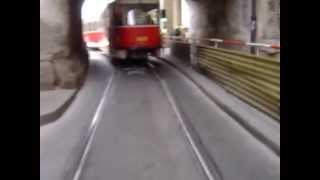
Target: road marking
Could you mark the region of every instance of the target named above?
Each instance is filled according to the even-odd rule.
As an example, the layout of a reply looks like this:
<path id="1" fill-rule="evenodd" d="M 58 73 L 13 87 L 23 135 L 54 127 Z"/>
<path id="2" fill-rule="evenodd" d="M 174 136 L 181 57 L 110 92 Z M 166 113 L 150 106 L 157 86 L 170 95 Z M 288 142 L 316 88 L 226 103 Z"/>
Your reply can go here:
<path id="1" fill-rule="evenodd" d="M 112 73 L 105 90 L 104 91 L 103 96 L 99 104 L 92 120 L 91 124 L 89 128 L 89 133 L 87 138 L 89 138 L 87 142 L 86 143 L 84 151 L 81 157 L 80 162 L 77 168 L 73 177 L 73 180 L 79 180 L 84 166 L 89 152 L 91 147 L 94 136 L 95 133 L 99 122 L 100 122 L 103 113 L 103 109 L 104 107 L 110 91 L 112 83 L 114 79 L 115 73 Z"/>

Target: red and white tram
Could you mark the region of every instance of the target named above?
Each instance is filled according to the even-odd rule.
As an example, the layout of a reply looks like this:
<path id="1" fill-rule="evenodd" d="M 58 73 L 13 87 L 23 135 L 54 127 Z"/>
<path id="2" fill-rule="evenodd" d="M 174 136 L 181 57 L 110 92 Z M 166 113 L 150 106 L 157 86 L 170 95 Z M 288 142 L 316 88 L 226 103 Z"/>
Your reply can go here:
<path id="1" fill-rule="evenodd" d="M 109 4 L 103 15 L 103 19 L 106 32 L 105 33 L 107 38 L 109 42 L 109 54 L 113 60 L 126 59 L 132 60 L 137 59 L 146 59 L 149 54 L 154 54 L 158 53 L 161 46 L 161 42 L 159 20 L 159 0 L 117 0 L 114 2 Z"/>

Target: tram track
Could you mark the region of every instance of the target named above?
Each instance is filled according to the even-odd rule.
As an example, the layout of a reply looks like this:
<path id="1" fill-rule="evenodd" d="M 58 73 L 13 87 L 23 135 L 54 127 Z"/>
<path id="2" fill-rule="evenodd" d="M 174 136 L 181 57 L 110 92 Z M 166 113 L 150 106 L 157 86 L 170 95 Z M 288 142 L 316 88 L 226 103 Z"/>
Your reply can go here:
<path id="1" fill-rule="evenodd" d="M 102 111 L 106 103 L 112 84 L 114 80 L 115 73 L 114 71 L 111 75 L 111 76 L 103 93 L 102 98 L 95 112 L 94 116 L 92 120 L 89 128 L 89 132 L 85 139 L 85 146 L 81 154 L 82 154 L 72 180 L 79 180 L 84 167 L 85 162 L 87 159 L 88 154 L 90 150 L 95 133 L 100 121 L 101 121 Z"/>
<path id="2" fill-rule="evenodd" d="M 160 61 L 164 68 L 159 74 L 163 76 L 174 93 L 175 99 L 180 105 L 180 109 L 184 111 L 183 113 L 185 117 L 185 123 L 188 125 L 189 131 L 193 133 L 195 139 L 198 144 L 206 161 L 213 173 L 218 177 L 217 179 L 235 179 L 233 178 L 243 179 L 232 173 L 238 171 L 235 169 L 229 171 L 227 166 L 223 166 L 224 162 L 229 161 L 232 165 L 232 161 L 238 160 L 247 161 L 248 159 L 244 158 L 240 158 L 243 153 L 250 157 L 250 153 L 244 151 L 252 142 L 245 140 L 247 146 L 242 145 L 240 146 L 235 146 L 225 142 L 220 148 L 217 141 L 206 139 L 210 136 L 220 136 L 224 139 L 241 139 L 232 137 L 225 133 L 219 132 L 219 128 L 214 128 L 221 125 L 220 122 L 222 120 L 230 122 L 227 129 L 231 128 L 233 126 L 237 126 L 239 132 L 235 133 L 239 135 L 240 131 L 250 136 L 251 141 L 255 141 L 257 149 L 254 147 L 249 151 L 253 152 L 260 148 L 260 151 L 265 151 L 266 155 L 260 157 L 255 155 L 253 156 L 258 159 L 263 161 L 270 161 L 264 165 L 265 164 L 255 164 L 261 168 L 259 171 L 270 165 L 266 164 L 273 164 L 275 174 L 261 173 L 258 176 L 268 179 L 279 178 L 275 175 L 278 170 L 274 167 L 278 167 L 280 147 L 278 148 L 261 134 L 261 132 L 242 122 L 238 116 L 234 116 L 234 113 L 230 113 L 228 108 L 216 101 L 208 91 L 204 89 L 200 83 L 198 82 L 183 69 L 170 61 L 159 57 L 152 56 L 156 61 Z M 201 98 L 207 102 L 209 106 L 205 107 L 192 109 L 194 107 L 186 104 L 193 104 L 194 98 L 188 97 L 186 102 L 185 97 L 190 96 L 190 90 L 188 94 L 184 92 L 178 92 L 187 84 L 194 88 L 197 95 L 196 101 Z M 234 150 L 229 151 L 229 154 L 239 153 L 240 156 L 235 158 L 229 158 L 228 155 L 221 160 L 221 153 L 216 153 L 216 149 L 227 150 L 227 147 Z M 207 113 L 203 117 L 195 116 L 199 111 Z M 215 111 L 214 113 L 210 113 L 206 108 L 211 107 L 210 111 Z M 202 125 L 211 126 L 210 130 Z M 256 163 L 254 157 L 250 161 Z M 250 176 L 244 175 L 245 180 Z M 220 120 L 216 119 L 214 116 L 220 117 Z M 268 159 L 266 157 L 272 158 L 272 162 Z M 252 165 L 244 165 L 244 167 L 250 166 Z M 177 83 L 180 81 L 186 83 Z M 208 119 L 209 113 L 211 117 Z M 198 102 L 196 106 L 200 105 Z M 202 122 L 199 122 L 200 118 Z M 255 168 L 253 165 L 251 168 Z"/>
<path id="3" fill-rule="evenodd" d="M 205 150 L 200 146 L 199 139 L 195 139 L 195 132 L 191 131 L 190 123 L 188 126 L 183 116 L 170 90 L 165 81 L 157 72 L 156 66 L 152 62 L 143 67 L 134 67 L 115 69 L 107 85 L 102 98 L 98 106 L 90 125 L 89 129 L 89 133 L 86 139 L 85 147 L 82 152 L 82 154 L 74 174 L 73 180 L 80 180 L 82 176 L 88 157 L 93 146 L 93 142 L 96 136 L 96 132 L 98 127 L 102 122 L 103 118 L 103 112 L 106 107 L 108 103 L 107 102 L 110 96 L 111 87 L 115 84 L 120 83 L 116 80 L 115 76 L 120 73 L 126 72 L 128 76 L 137 75 L 143 75 L 142 71 L 151 71 L 152 78 L 156 79 L 159 83 L 161 88 L 165 95 L 176 117 L 177 122 L 181 127 L 182 132 L 186 139 L 186 143 L 187 143 L 193 154 L 193 160 L 195 157 L 196 162 L 203 172 L 205 179 L 210 180 L 217 180 L 221 179 L 219 174 L 217 171 L 213 172 L 214 167 L 212 162 L 208 162 L 208 156 L 204 154 Z"/>
<path id="4" fill-rule="evenodd" d="M 180 124 L 189 143 L 197 159 L 201 165 L 202 169 L 204 172 L 208 180 L 216 180 L 221 179 L 221 175 L 216 164 L 211 160 L 210 162 L 209 159 L 211 159 L 205 149 L 201 144 L 201 142 L 194 129 L 193 129 L 191 124 L 187 122 L 178 106 L 165 80 L 159 75 L 155 69 L 154 65 L 150 64 L 151 69 L 152 67 L 152 71 L 157 79 L 158 79 L 171 105 L 174 111 L 178 118 Z"/>
<path id="5" fill-rule="evenodd" d="M 151 179 L 198 180 L 204 179 L 211 180 L 234 179 L 245 180 L 249 179 L 278 180 L 280 175 L 280 159 L 249 133 L 202 93 L 193 82 L 162 60 L 150 59 L 150 64 L 130 66 L 112 67 L 108 68 L 108 73 L 93 74 L 93 81 L 102 80 L 93 85 L 100 87 L 100 94 L 90 95 L 91 91 L 87 92 L 89 98 L 83 99 L 78 99 L 66 117 L 70 122 L 67 129 L 62 123 L 59 127 L 59 136 L 51 141 L 50 152 L 46 151 L 47 155 L 43 156 L 42 177 L 46 180 L 50 173 L 50 179 L 81 180 L 95 179 L 94 180 L 114 179 L 147 180 Z M 85 109 L 89 105 L 89 109 Z"/>
<path id="6" fill-rule="evenodd" d="M 245 129 L 249 132 L 257 139 L 272 151 L 279 157 L 280 157 L 280 146 L 274 139 L 270 139 L 267 135 L 263 133 L 253 125 L 247 122 L 247 120 L 239 114 L 235 112 L 232 108 L 228 107 L 228 105 L 224 104 L 220 99 L 211 93 L 206 90 L 205 88 L 186 72 L 171 61 L 161 57 L 152 56 L 152 58 L 159 60 L 163 62 L 167 65 L 171 67 L 173 70 L 182 75 L 185 79 L 189 81 L 194 85 L 209 99 L 214 103 L 216 104 L 224 111 L 229 115 Z"/>
<path id="7" fill-rule="evenodd" d="M 152 178 L 173 179 L 202 179 L 213 180 L 232 179 L 242 173 L 240 179 L 247 179 L 248 175 L 241 172 L 242 167 L 234 168 L 229 168 L 233 161 L 249 161 L 245 166 L 254 168 L 249 162 L 261 168 L 261 172 L 266 179 L 274 178 L 274 175 L 263 171 L 272 163 L 276 169 L 278 159 L 242 129 L 227 115 L 221 110 L 216 108 L 205 96 L 202 91 L 198 89 L 196 84 L 182 73 L 165 62 L 152 58 L 147 64 L 132 66 L 121 66 L 113 69 L 113 72 L 100 103 L 92 120 L 85 147 L 81 152 L 82 154 L 72 180 L 81 180 L 92 179 L 94 174 L 111 174 L 112 179 L 128 179 L 127 175 L 133 172 L 144 175 L 146 173 L 144 169 L 136 169 L 140 166 L 144 166 L 142 162 L 160 163 L 160 168 L 149 174 L 149 178 L 136 177 L 131 179 L 148 179 Z M 267 155 L 253 154 L 258 160 L 247 158 L 257 151 L 263 151 Z M 119 169 L 124 169 L 120 172 L 112 171 L 115 165 Z M 244 156 L 229 157 L 228 155 L 243 154 Z M 180 99 L 187 96 L 191 102 Z M 235 144 L 231 142 L 240 141 L 245 144 Z M 171 153 L 175 151 L 181 151 L 180 155 Z M 184 171 L 184 176 L 177 172 Z M 192 104 L 199 107 L 193 109 Z M 268 164 L 264 165 L 263 162 L 267 160 Z M 174 168 L 168 168 L 172 163 Z M 219 138 L 225 139 L 220 143 Z M 231 132 L 232 136 L 224 132 Z M 243 132 L 247 135 L 239 135 Z M 131 157 L 130 153 L 137 157 Z M 213 129 L 204 128 L 207 126 Z M 252 146 L 257 145 L 258 149 Z M 210 105 L 205 108 L 205 104 Z M 188 88 L 180 92 L 184 88 Z M 114 142 L 122 142 L 120 144 Z"/>

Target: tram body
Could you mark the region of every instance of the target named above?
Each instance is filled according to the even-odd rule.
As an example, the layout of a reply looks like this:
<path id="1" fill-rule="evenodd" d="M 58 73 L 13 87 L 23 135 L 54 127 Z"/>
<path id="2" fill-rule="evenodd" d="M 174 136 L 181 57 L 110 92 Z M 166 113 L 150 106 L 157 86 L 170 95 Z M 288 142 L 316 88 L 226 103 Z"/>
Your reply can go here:
<path id="1" fill-rule="evenodd" d="M 105 32 L 106 36 L 109 41 L 109 54 L 112 59 L 118 59 L 116 60 L 125 59 L 146 59 L 149 54 L 158 54 L 161 47 L 161 42 L 159 20 L 159 0 L 117 0 L 117 1 L 110 3 L 103 14 L 103 20 L 105 28 Z"/>
<path id="2" fill-rule="evenodd" d="M 92 31 L 84 32 L 83 35 L 84 40 L 88 49 L 95 50 L 99 50 L 105 46 L 107 46 L 105 40 L 105 35 L 103 31 L 102 31 L 96 30 L 98 31 Z"/>

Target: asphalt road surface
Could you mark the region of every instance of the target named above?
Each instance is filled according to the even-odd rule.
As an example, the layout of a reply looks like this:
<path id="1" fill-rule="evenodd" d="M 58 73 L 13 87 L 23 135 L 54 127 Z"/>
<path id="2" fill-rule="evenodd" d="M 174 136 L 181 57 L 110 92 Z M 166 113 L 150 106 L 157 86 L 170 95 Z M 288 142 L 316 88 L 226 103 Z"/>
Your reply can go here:
<path id="1" fill-rule="evenodd" d="M 140 180 L 165 179 L 184 180 L 205 179 L 201 170 L 181 130 L 177 116 L 171 107 L 169 102 L 159 82 L 148 68 L 142 67 L 132 67 L 127 69 L 125 68 L 119 70 L 115 73 L 111 88 L 102 111 L 102 115 L 93 139 L 90 152 L 84 165 L 81 177 L 82 180 L 93 179 L 123 179 Z"/>
<path id="2" fill-rule="evenodd" d="M 55 122 L 40 129 L 41 152 L 40 156 L 41 170 L 41 179 L 46 180 L 107 180 L 201 180 L 209 179 L 248 180 L 280 180 L 280 158 L 255 138 L 202 94 L 195 86 L 180 74 L 164 63 L 159 61 L 136 65 L 123 65 L 113 68 L 100 57 L 100 61 L 91 61 L 91 69 L 86 83 L 76 99 L 64 116 Z"/>

